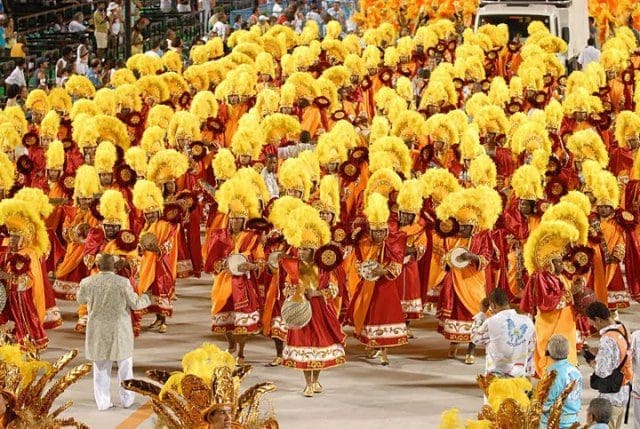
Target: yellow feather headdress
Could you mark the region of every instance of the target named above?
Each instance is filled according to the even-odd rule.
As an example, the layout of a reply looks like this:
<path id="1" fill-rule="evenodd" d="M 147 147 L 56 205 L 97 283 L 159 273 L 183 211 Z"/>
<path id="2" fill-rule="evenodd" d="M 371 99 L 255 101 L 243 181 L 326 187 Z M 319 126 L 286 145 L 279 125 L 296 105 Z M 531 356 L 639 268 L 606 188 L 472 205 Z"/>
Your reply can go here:
<path id="1" fill-rule="evenodd" d="M 74 102 L 70 110 L 69 116 L 72 121 L 75 121 L 76 118 L 81 115 L 85 115 L 94 117 L 102 113 L 98 105 L 92 100 L 82 99 Z"/>
<path id="2" fill-rule="evenodd" d="M 190 112 L 198 118 L 202 122 L 206 121 L 209 118 L 215 118 L 218 114 L 218 103 L 212 92 L 205 90 L 200 90 L 192 99 L 190 108 Z"/>
<path id="3" fill-rule="evenodd" d="M 146 178 L 160 185 L 169 181 L 175 180 L 185 174 L 189 167 L 189 163 L 188 158 L 184 154 L 172 149 L 163 149 L 154 154 L 149 161 Z"/>
<path id="4" fill-rule="evenodd" d="M 573 190 L 568 192 L 568 193 L 560 198 L 560 202 L 567 202 L 572 204 L 578 207 L 585 215 L 585 216 L 589 216 L 591 212 L 591 203 L 589 197 L 582 193 L 583 192 Z"/>
<path id="5" fill-rule="evenodd" d="M 290 214 L 296 209 L 305 205 L 305 203 L 300 199 L 284 195 L 275 200 L 271 207 L 269 214 L 269 220 L 277 230 L 282 231 L 288 228 L 290 220 Z"/>
<path id="6" fill-rule="evenodd" d="M 398 210 L 401 212 L 417 215 L 421 211 L 423 204 L 423 186 L 420 180 L 416 179 L 410 179 L 404 181 L 401 186 L 397 198 Z M 414 216 L 414 222 L 417 220 L 418 216 Z"/>
<path id="7" fill-rule="evenodd" d="M 125 153 L 124 157 L 125 161 L 136 173 L 140 177 L 145 177 L 148 165 L 147 160 L 147 152 L 143 148 L 138 146 L 135 146 L 128 149 Z"/>
<path id="8" fill-rule="evenodd" d="M 43 114 L 44 114 L 50 110 L 50 106 L 49 102 L 48 97 L 45 91 L 40 89 L 35 89 L 30 91 L 25 102 L 25 108 L 29 111 L 37 112 Z"/>
<path id="9" fill-rule="evenodd" d="M 46 114 L 42 120 L 40 127 L 40 136 L 46 138 L 53 139 L 57 138 L 59 132 L 60 124 L 60 116 L 53 109 L 46 113 Z"/>
<path id="10" fill-rule="evenodd" d="M 297 138 L 301 131 L 301 126 L 296 117 L 279 113 L 275 113 L 265 117 L 262 121 L 260 125 L 266 142 L 279 145 L 282 139 L 293 139 Z"/>
<path id="11" fill-rule="evenodd" d="M 524 152 L 531 153 L 538 149 L 543 149 L 546 153 L 551 153 L 551 142 L 548 136 L 548 133 L 543 124 L 542 124 L 537 121 L 529 120 L 517 128 L 510 141 L 510 145 L 512 152 L 519 155 Z"/>
<path id="12" fill-rule="evenodd" d="M 433 142 L 437 141 L 441 141 L 448 145 L 453 145 L 458 143 L 459 139 L 458 130 L 447 115 L 443 114 L 435 114 L 427 119 L 425 126 L 426 133 L 428 134 Z"/>
<path id="13" fill-rule="evenodd" d="M 402 180 L 394 170 L 390 168 L 382 168 L 372 173 L 368 181 L 365 190 L 365 203 L 371 194 L 376 193 L 380 194 L 388 198 L 392 191 L 399 191 L 402 184 Z"/>
<path id="14" fill-rule="evenodd" d="M 218 210 L 232 218 L 237 217 L 248 219 L 252 219 L 260 217 L 259 202 L 255 192 L 252 191 L 252 187 L 250 182 L 237 178 L 232 178 L 222 184 L 216 193 L 215 198 L 218 204 Z"/>
<path id="15" fill-rule="evenodd" d="M 431 198 L 437 202 L 441 202 L 447 194 L 458 191 L 461 187 L 457 179 L 449 170 L 441 168 L 430 168 L 432 169 L 427 169 L 420 179 L 423 184 L 423 194 L 424 198 Z"/>
<path id="16" fill-rule="evenodd" d="M 242 182 L 251 184 L 251 188 L 255 193 L 259 200 L 265 205 L 270 201 L 271 195 L 261 174 L 251 167 L 245 167 L 240 169 L 239 169 L 233 177 L 233 179 L 240 179 Z"/>
<path id="17" fill-rule="evenodd" d="M 517 198 L 527 200 L 540 200 L 543 196 L 543 189 L 541 181 L 541 175 L 538 169 L 531 165 L 523 165 L 516 170 L 512 176 L 511 183 L 512 188 Z"/>
<path id="18" fill-rule="evenodd" d="M 115 89 L 115 96 L 116 100 L 119 110 L 126 108 L 133 112 L 140 112 L 142 109 L 142 101 L 140 97 L 140 90 L 136 85 L 132 84 L 122 84 Z"/>
<path id="19" fill-rule="evenodd" d="M 403 174 L 405 178 L 409 178 L 411 175 L 412 161 L 409 149 L 401 138 L 389 136 L 390 137 L 383 137 L 372 143 L 369 150 L 369 166 L 371 173 L 383 168 L 391 168 L 396 171 Z"/>
<path id="20" fill-rule="evenodd" d="M 612 206 L 615 210 L 618 206 L 620 201 L 620 190 L 618 182 L 615 176 L 607 170 L 602 170 L 595 176 L 592 186 L 592 191 L 596 201 L 596 205 L 601 206 Z"/>
<path id="21" fill-rule="evenodd" d="M 478 112 L 474 115 L 473 122 L 477 124 L 480 131 L 480 135 L 485 135 L 490 132 L 500 135 L 506 135 L 507 130 L 509 127 L 509 122 L 503 109 L 497 106 L 490 105 L 480 108 Z"/>
<path id="22" fill-rule="evenodd" d="M 94 117 L 89 117 L 85 115 L 80 115 L 73 123 L 73 131 L 72 135 L 73 139 L 81 150 L 90 147 L 96 147 L 98 143 L 97 143 L 100 136 L 99 132 L 96 126 L 96 122 Z"/>
<path id="23" fill-rule="evenodd" d="M 580 245 L 587 245 L 589 226 L 589 221 L 587 216 L 579 207 L 572 203 L 567 201 L 563 201 L 550 207 L 544 212 L 540 222 L 555 221 L 561 221 L 566 222 L 573 226 L 578 231 L 579 235 L 576 243 Z"/>
<path id="24" fill-rule="evenodd" d="M 302 199 L 305 201 L 309 200 L 311 187 L 311 176 L 306 163 L 303 161 L 296 158 L 290 158 L 283 162 L 280 168 L 278 176 L 278 180 L 283 190 L 293 190 L 302 192 Z"/>
<path id="25" fill-rule="evenodd" d="M 13 124 L 9 123 L 2 123 L 0 126 L 0 143 L 3 152 L 7 152 L 12 151 L 22 144 L 21 139 Z"/>
<path id="26" fill-rule="evenodd" d="M 150 109 L 147 116 L 146 125 L 147 128 L 154 126 L 158 126 L 165 130 L 167 129 L 172 118 L 174 114 L 174 112 L 172 108 L 166 105 L 156 105 Z"/>
<path id="27" fill-rule="evenodd" d="M 100 88 L 96 93 L 94 97 L 94 101 L 100 110 L 102 114 L 110 115 L 112 116 L 116 114 L 117 104 L 117 98 L 114 90 L 107 88 Z"/>
<path id="28" fill-rule="evenodd" d="M 162 212 L 164 203 L 163 195 L 161 190 L 153 181 L 142 179 L 136 181 L 133 190 L 133 203 L 136 208 L 144 213 L 155 212 Z"/>
<path id="29" fill-rule="evenodd" d="M 598 162 L 603 169 L 608 165 L 609 159 L 607 150 L 600 136 L 592 129 L 586 129 L 574 133 L 567 141 L 567 149 L 573 154 L 576 159 L 581 160 L 589 159 Z"/>
<path id="30" fill-rule="evenodd" d="M 122 85 L 127 84 L 132 84 L 136 82 L 136 77 L 130 69 L 126 68 L 116 69 L 111 75 L 110 82 L 111 87 L 117 88 Z"/>
<path id="31" fill-rule="evenodd" d="M 326 175 L 321 179 L 319 188 L 320 190 L 319 198 L 320 206 L 319 211 L 325 211 L 333 214 L 333 221 L 334 225 L 339 219 L 341 206 L 340 205 L 340 187 L 338 179 L 333 175 Z"/>
<path id="32" fill-rule="evenodd" d="M 4 152 L 0 152 L 0 188 L 7 192 L 14 186 L 15 180 L 15 167 L 13 163 L 9 158 Z"/>
<path id="33" fill-rule="evenodd" d="M 615 120 L 615 135 L 617 143 L 621 147 L 628 148 L 627 138 L 640 138 L 640 115 L 630 111 L 622 111 L 617 116 Z"/>
<path id="34" fill-rule="evenodd" d="M 4 113 L 9 119 L 14 126 L 21 138 L 27 133 L 28 129 L 28 123 L 26 119 L 24 111 L 18 106 L 11 106 L 4 109 Z"/>
<path id="35" fill-rule="evenodd" d="M 177 51 L 169 50 L 164 53 L 162 57 L 162 61 L 167 70 L 178 73 L 182 73 L 182 69 L 183 65 L 181 56 Z"/>
<path id="36" fill-rule="evenodd" d="M 212 160 L 212 166 L 215 178 L 218 180 L 224 181 L 228 180 L 234 176 L 236 172 L 236 168 L 235 159 L 232 152 L 226 148 L 220 149 Z"/>
<path id="37" fill-rule="evenodd" d="M 118 146 L 124 150 L 128 149 L 131 144 L 131 142 L 126 125 L 116 117 L 105 115 L 97 115 L 95 118 L 95 125 L 101 140 L 109 141 Z"/>
<path id="38" fill-rule="evenodd" d="M 109 189 L 104 192 L 100 199 L 98 210 L 104 219 L 103 224 L 115 224 L 120 225 L 124 229 L 128 228 L 129 218 L 127 213 L 125 200 L 121 192 L 117 190 Z"/>
<path id="39" fill-rule="evenodd" d="M 265 135 L 261 127 L 253 125 L 255 126 L 239 126 L 231 141 L 231 149 L 235 156 L 246 155 L 250 156 L 252 160 L 257 160 L 259 157 L 263 146 L 266 144 Z"/>
<path id="40" fill-rule="evenodd" d="M 488 230 L 492 228 L 502 210 L 502 199 L 496 191 L 485 186 L 480 186 L 475 188 L 462 189 L 448 194 L 443 199 L 436 209 L 436 215 L 440 220 L 445 221 L 450 218 L 454 218 L 462 225 L 472 225 L 482 230 Z"/>
<path id="41" fill-rule="evenodd" d="M 367 199 L 364 211 L 366 217 L 369 224 L 369 228 L 372 230 L 380 230 L 387 229 L 388 225 L 387 224 L 390 214 L 387 198 L 377 192 L 373 192 Z"/>
<path id="42" fill-rule="evenodd" d="M 81 75 L 71 75 L 65 85 L 65 89 L 72 97 L 81 98 L 92 98 L 95 94 L 96 90 L 94 86 L 90 80 L 86 77 Z"/>
<path id="43" fill-rule="evenodd" d="M 54 208 L 52 204 L 50 204 L 48 195 L 44 193 L 41 189 L 37 188 L 25 187 L 16 192 L 14 196 L 16 200 L 24 201 L 38 213 L 44 221 L 52 213 Z"/>
<path id="44" fill-rule="evenodd" d="M 494 189 L 497 184 L 497 171 L 496 166 L 491 157 L 485 154 L 481 154 L 472 160 L 469 165 L 468 174 L 472 184 L 476 186 L 484 185 Z"/>
<path id="45" fill-rule="evenodd" d="M 6 199 L 0 202 L 0 224 L 5 225 L 10 234 L 16 234 L 24 238 L 24 247 L 31 248 L 38 257 L 46 255 L 50 247 L 46 226 L 36 210 L 37 209 L 27 202 L 12 198 L 14 199 Z"/>
<path id="46" fill-rule="evenodd" d="M 552 259 L 558 258 L 562 257 L 568 245 L 576 242 L 579 238 L 579 232 L 574 226 L 564 221 L 554 220 L 541 223 L 529 236 L 524 246 L 523 253 L 525 267 L 530 275 L 537 271 L 543 271 L 547 270 Z"/>
<path id="47" fill-rule="evenodd" d="M 107 141 L 102 141 L 98 146 L 95 153 L 95 160 L 94 165 L 98 173 L 113 173 L 113 168 L 117 159 L 117 152 L 115 146 L 111 142 Z"/>
<path id="48" fill-rule="evenodd" d="M 61 141 L 55 140 L 50 143 L 45 154 L 46 160 L 46 168 L 53 170 L 62 170 L 64 165 L 65 159 L 64 147 Z"/>
<path id="49" fill-rule="evenodd" d="M 72 105 L 72 101 L 70 96 L 64 88 L 60 88 L 56 87 L 51 89 L 48 96 L 50 108 L 64 115 L 69 113 L 71 109 Z"/>
<path id="50" fill-rule="evenodd" d="M 290 217 L 291 222 L 283 231 L 285 239 L 292 247 L 299 248 L 304 248 L 317 249 L 329 242 L 331 238 L 331 233 L 328 224 L 322 220 L 318 212 L 314 207 L 307 205 L 302 205 L 291 212 Z"/>
<path id="51" fill-rule="evenodd" d="M 93 166 L 85 165 L 81 165 L 76 171 L 74 183 L 74 199 L 81 198 L 88 198 L 93 199 L 96 195 L 100 193 L 100 182 L 97 170 Z"/>
<path id="52" fill-rule="evenodd" d="M 143 150 L 150 156 L 163 149 L 165 149 L 165 136 L 166 134 L 165 129 L 159 126 L 149 126 L 144 132 L 141 141 L 140 145 Z"/>
<path id="53" fill-rule="evenodd" d="M 187 111 L 180 111 L 175 113 L 172 117 L 167 130 L 167 134 L 169 145 L 172 147 L 176 147 L 178 138 L 185 138 L 192 142 L 201 140 L 200 121 L 198 117 Z"/>

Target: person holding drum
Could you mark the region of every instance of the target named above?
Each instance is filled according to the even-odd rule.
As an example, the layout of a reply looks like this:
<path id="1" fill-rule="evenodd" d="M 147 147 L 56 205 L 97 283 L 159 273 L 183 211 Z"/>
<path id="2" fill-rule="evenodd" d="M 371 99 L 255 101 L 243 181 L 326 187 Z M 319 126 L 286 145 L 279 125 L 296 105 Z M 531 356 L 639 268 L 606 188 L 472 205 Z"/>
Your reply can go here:
<path id="1" fill-rule="evenodd" d="M 479 313 L 481 301 L 486 297 L 487 276 L 492 274 L 486 271 L 494 253 L 490 232 L 502 210 L 502 200 L 497 191 L 485 186 L 464 189 L 448 194 L 436 209 L 436 214 L 439 220 L 452 222 L 458 226 L 458 233 L 445 239 L 444 248 L 445 252 L 441 262 L 448 269 L 442 282 L 438 314 L 439 323 L 438 330 L 450 343 L 449 357 L 456 358 L 458 343 L 470 343 L 473 316 Z M 464 363 L 473 364 L 475 360 L 473 355 L 467 353 Z"/>
<path id="2" fill-rule="evenodd" d="M 370 349 L 369 358 L 379 357 L 383 366 L 389 365 L 387 348 L 407 344 L 407 329 L 396 283 L 397 278 L 401 272 L 406 249 L 406 235 L 398 233 L 396 225 L 389 223 L 390 212 L 387 199 L 376 191 L 368 196 L 364 212 L 368 222 L 368 232 L 362 235 L 354 250 L 356 255 L 356 265 L 360 279 L 352 299 L 348 319 L 354 324 L 354 335 L 359 341 Z"/>
<path id="3" fill-rule="evenodd" d="M 156 314 L 156 319 L 148 328 L 159 328 L 159 332 L 164 334 L 167 330 L 166 317 L 172 315 L 173 309 L 172 300 L 175 294 L 176 271 L 178 251 L 176 226 L 162 218 L 164 202 L 161 189 L 153 182 L 145 179 L 137 181 L 133 189 L 133 205 L 144 214 L 145 224 L 141 232 L 138 246 L 141 257 L 137 293 L 141 295 L 151 288 L 152 300 L 151 305 L 144 311 Z"/>
<path id="4" fill-rule="evenodd" d="M 546 369 L 552 362 L 546 352 L 548 339 L 553 335 L 559 334 L 572 339 L 576 339 L 576 326 L 573 305 L 572 291 L 574 287 L 571 283 L 563 274 L 564 267 L 563 260 L 570 245 L 578 244 L 580 233 L 571 223 L 560 220 L 544 220 L 529 237 L 526 242 L 523 250 L 525 266 L 530 276 L 522 298 L 521 306 L 522 310 L 535 315 L 535 328 L 536 346 L 534 356 L 535 369 L 538 376 L 542 377 Z M 570 341 L 568 359 L 572 364 L 577 365 L 577 355 L 575 341 Z"/>
<path id="5" fill-rule="evenodd" d="M 100 183 L 97 171 L 93 166 L 84 165 L 77 168 L 74 186 L 74 206 L 64 208 L 66 216 L 63 225 L 62 234 L 67 244 L 65 254 L 63 259 L 56 268 L 53 289 L 58 299 L 75 301 L 80 280 L 89 275 L 89 268 L 84 264 L 83 255 L 85 242 L 90 229 L 100 224 L 90 207 L 94 199 L 100 192 Z M 75 329 L 79 332 L 85 332 L 87 313 L 80 308 L 78 314 L 78 322 Z"/>
<path id="6" fill-rule="evenodd" d="M 215 233 L 214 242 L 218 244 L 211 249 L 215 275 L 211 293 L 212 305 L 211 313 L 212 319 L 212 332 L 225 335 L 229 346 L 229 352 L 233 353 L 237 350 L 237 365 L 243 365 L 245 360 L 244 347 L 248 336 L 258 334 L 261 328 L 260 307 L 257 280 L 265 266 L 265 256 L 260 233 L 246 229 L 247 220 L 260 218 L 259 203 L 251 183 L 236 177 L 222 184 L 216 193 L 216 199 L 219 211 L 226 214 L 225 226 Z"/>
<path id="7" fill-rule="evenodd" d="M 311 206 L 305 205 L 292 211 L 288 217 L 289 221 L 283 232 L 286 240 L 296 250 L 297 256 L 281 258 L 279 265 L 279 274 L 285 285 L 284 294 L 288 297 L 282 307 L 282 316 L 288 328 L 283 355 L 283 366 L 303 370 L 306 384 L 303 394 L 307 397 L 324 392 L 319 380 L 320 371 L 338 366 L 346 362 L 344 347 L 346 339 L 339 322 L 333 303 L 339 291 L 336 277 L 333 272 L 333 265 L 326 265 L 327 260 L 336 260 L 332 246 L 323 247 L 330 242 L 331 234 L 328 224 L 322 220 L 318 211 Z"/>

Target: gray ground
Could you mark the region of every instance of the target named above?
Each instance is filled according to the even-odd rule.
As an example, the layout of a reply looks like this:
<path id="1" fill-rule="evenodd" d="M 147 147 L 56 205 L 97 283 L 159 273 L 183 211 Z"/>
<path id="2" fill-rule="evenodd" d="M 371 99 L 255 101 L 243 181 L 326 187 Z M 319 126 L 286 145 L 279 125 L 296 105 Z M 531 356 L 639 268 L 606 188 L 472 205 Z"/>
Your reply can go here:
<path id="1" fill-rule="evenodd" d="M 460 360 L 446 359 L 447 343 L 435 331 L 436 321 L 433 316 L 427 316 L 413 329 L 416 337 L 410 344 L 393 350 L 390 355 L 391 364 L 387 367 L 380 366 L 378 362 L 365 359 L 364 348 L 350 337 L 347 346 L 348 364 L 323 373 L 320 380 L 326 392 L 308 399 L 301 395 L 304 384 L 301 372 L 286 368 L 267 368 L 263 366 L 274 356 L 273 342 L 262 337 L 256 337 L 248 343 L 246 350 L 247 363 L 255 366 L 247 384 L 268 380 L 276 383 L 279 390 L 268 395 L 282 428 L 327 429 L 437 428 L 442 410 L 452 407 L 459 408 L 463 419 L 472 418 L 482 405 L 482 396 L 475 383 L 475 375 L 483 370 L 484 359 L 480 356 L 474 366 L 467 366 Z M 179 299 L 175 304 L 175 311 L 167 333 L 144 332 L 136 342 L 134 369 L 136 376 L 142 376 L 145 370 L 155 368 L 178 370 L 182 354 L 205 341 L 214 342 L 222 348 L 227 348 L 223 338 L 211 336 L 209 328 L 209 314 L 211 278 L 180 280 L 177 287 Z M 60 400 L 74 400 L 74 406 L 68 413 L 93 428 L 153 428 L 153 417 L 148 417 L 139 424 L 132 422 L 136 416 L 145 416 L 145 409 L 135 412 L 148 401 L 140 396 L 132 409 L 115 408 L 105 412 L 97 412 L 93 400 L 91 375 L 89 375 L 68 390 Z M 76 347 L 81 351 L 77 363 L 84 359 L 83 336 L 74 332 L 76 303 L 60 302 L 65 321 L 64 326 L 50 333 L 50 347 L 43 357 L 53 360 L 65 350 Z M 634 305 L 631 309 L 622 313 L 622 317 L 632 331 L 640 327 L 640 317 L 636 313 L 638 306 Z M 587 404 L 594 395 L 586 386 L 582 403 Z M 590 371 L 585 363 L 580 368 L 587 381 Z M 118 404 L 114 377 L 112 389 L 114 403 Z M 144 324 L 148 324 L 154 319 L 149 315 Z"/>

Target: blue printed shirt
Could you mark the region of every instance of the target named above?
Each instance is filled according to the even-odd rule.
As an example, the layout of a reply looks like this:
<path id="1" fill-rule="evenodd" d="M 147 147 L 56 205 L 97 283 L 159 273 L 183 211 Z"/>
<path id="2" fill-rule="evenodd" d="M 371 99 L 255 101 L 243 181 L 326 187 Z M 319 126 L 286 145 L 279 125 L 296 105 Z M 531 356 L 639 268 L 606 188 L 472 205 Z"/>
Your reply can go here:
<path id="1" fill-rule="evenodd" d="M 548 414 L 555 401 L 559 397 L 566 386 L 574 380 L 577 380 L 575 387 L 568 397 L 564 404 L 560 421 L 560 429 L 570 428 L 575 422 L 579 422 L 579 414 L 581 407 L 581 402 L 583 383 L 582 376 L 577 368 L 566 359 L 555 362 L 547 368 L 547 372 L 556 371 L 557 375 L 543 406 L 543 414 L 540 427 L 541 429 L 547 427 Z"/>

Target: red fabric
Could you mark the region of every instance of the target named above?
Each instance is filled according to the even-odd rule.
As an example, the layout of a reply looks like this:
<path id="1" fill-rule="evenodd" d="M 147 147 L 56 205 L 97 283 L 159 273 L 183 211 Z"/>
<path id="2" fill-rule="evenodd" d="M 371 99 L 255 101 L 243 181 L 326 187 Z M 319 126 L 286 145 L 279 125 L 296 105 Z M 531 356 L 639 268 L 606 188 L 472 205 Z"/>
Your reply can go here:
<path id="1" fill-rule="evenodd" d="M 65 166 L 64 170 L 65 174 L 70 175 L 74 175 L 78 167 L 84 164 L 84 157 L 77 146 L 73 145 L 69 150 L 65 152 Z"/>
<path id="2" fill-rule="evenodd" d="M 33 146 L 29 148 L 28 158 L 33 162 L 33 169 L 30 174 L 26 178 L 26 184 L 31 187 L 42 189 L 46 189 L 47 185 L 47 181 L 45 173 L 46 163 L 45 152 L 43 147 L 39 146 Z"/>
<path id="3" fill-rule="evenodd" d="M 565 293 L 565 288 L 559 277 L 548 272 L 536 272 L 530 276 L 524 291 L 520 307 L 521 311 L 535 315 L 537 310 L 544 312 L 549 312 L 555 310 L 560 302 Z"/>

